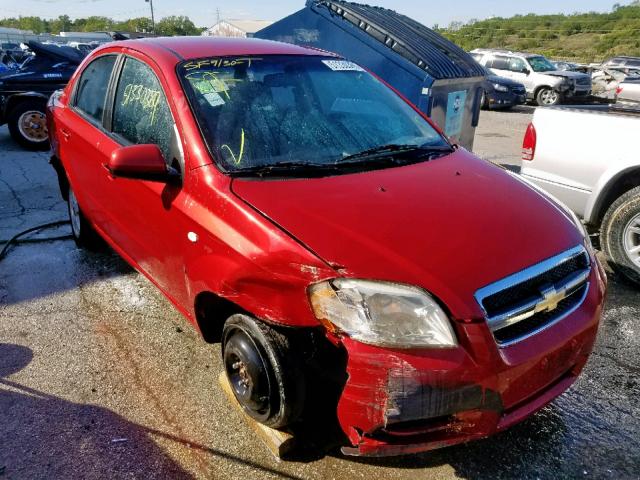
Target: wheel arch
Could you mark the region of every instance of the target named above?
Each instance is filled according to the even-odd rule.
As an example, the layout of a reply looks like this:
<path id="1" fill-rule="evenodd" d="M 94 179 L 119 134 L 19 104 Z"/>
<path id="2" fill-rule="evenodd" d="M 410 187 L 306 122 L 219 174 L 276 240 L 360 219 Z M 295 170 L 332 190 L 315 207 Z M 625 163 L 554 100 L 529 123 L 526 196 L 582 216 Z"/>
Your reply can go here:
<path id="1" fill-rule="evenodd" d="M 59 186 L 62 198 L 66 201 L 68 201 L 69 194 L 68 190 L 70 185 L 67 175 L 61 160 L 58 156 L 52 155 L 50 159 L 50 163 L 56 172 Z"/>
<path id="2" fill-rule="evenodd" d="M 202 291 L 196 295 L 194 302 L 194 308 L 196 324 L 204 340 L 208 343 L 218 343 L 221 341 L 223 328 L 225 322 L 231 315 L 240 314 L 254 316 L 234 302 L 220 296 L 210 291 Z"/>
<path id="3" fill-rule="evenodd" d="M 587 209 L 585 216 L 585 220 L 590 224 L 600 226 L 601 223 L 609 207 L 621 196 L 633 188 L 640 186 L 640 166 L 632 166 L 620 171 L 604 182 L 604 186 L 600 188 L 592 203 Z"/>
<path id="4" fill-rule="evenodd" d="M 5 112 L 7 116 L 20 102 L 30 99 L 43 100 L 45 107 L 49 97 L 41 93 L 32 91 L 30 92 L 25 92 L 12 95 L 8 98 L 5 107 Z"/>

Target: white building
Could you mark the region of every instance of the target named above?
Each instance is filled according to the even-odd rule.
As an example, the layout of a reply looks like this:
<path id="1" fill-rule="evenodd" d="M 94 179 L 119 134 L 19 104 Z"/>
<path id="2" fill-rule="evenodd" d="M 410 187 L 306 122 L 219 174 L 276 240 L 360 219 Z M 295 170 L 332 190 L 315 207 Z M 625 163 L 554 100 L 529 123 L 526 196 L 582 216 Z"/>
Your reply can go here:
<path id="1" fill-rule="evenodd" d="M 253 37 L 254 34 L 260 30 L 267 27 L 273 23 L 272 21 L 256 20 L 222 20 L 217 23 L 203 32 L 202 35 L 207 36 L 240 37 Z"/>

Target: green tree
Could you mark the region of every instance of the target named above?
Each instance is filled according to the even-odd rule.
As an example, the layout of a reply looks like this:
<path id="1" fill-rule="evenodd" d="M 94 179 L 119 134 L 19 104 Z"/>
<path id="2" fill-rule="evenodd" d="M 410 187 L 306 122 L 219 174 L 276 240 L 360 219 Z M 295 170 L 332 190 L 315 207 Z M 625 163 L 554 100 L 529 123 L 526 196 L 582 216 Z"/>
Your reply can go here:
<path id="1" fill-rule="evenodd" d="M 175 36 L 198 35 L 200 34 L 201 30 L 197 28 L 189 18 L 185 16 L 170 16 L 162 19 L 156 24 L 156 33 L 167 36 Z"/>
<path id="2" fill-rule="evenodd" d="M 72 30 L 73 26 L 73 22 L 68 15 L 61 15 L 56 19 L 49 21 L 50 32 L 55 34 L 59 34 L 60 32 Z"/>

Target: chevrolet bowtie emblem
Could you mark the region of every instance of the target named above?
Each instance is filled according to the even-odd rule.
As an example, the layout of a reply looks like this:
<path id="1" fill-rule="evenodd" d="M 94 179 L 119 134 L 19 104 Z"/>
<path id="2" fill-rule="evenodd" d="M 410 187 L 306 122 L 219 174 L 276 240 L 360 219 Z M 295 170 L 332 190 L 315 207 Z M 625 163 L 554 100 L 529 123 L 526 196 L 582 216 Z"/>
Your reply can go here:
<path id="1" fill-rule="evenodd" d="M 562 289 L 559 291 L 552 285 L 540 288 L 540 293 L 543 299 L 535 305 L 535 313 L 543 312 L 547 312 L 555 310 L 560 302 L 566 298 L 566 289 Z"/>

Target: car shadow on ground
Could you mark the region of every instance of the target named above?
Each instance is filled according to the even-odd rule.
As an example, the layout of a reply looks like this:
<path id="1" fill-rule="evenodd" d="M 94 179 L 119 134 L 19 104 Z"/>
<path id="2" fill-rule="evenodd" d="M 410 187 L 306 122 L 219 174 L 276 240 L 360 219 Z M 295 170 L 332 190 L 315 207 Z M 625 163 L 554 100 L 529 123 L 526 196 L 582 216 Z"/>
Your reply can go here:
<path id="1" fill-rule="evenodd" d="M 145 427 L 131 422 L 111 410 L 93 405 L 72 402 L 23 385 L 11 379 L 12 375 L 27 367 L 33 357 L 33 353 L 28 347 L 0 342 L 0 475 L 9 479 L 18 478 L 41 478 L 46 472 L 46 478 L 57 479 L 77 478 L 92 479 L 115 478 L 153 478 L 190 479 L 194 476 L 185 470 L 162 450 L 151 437 L 157 436 L 188 445 L 192 448 L 234 463 L 248 466 L 264 474 L 275 474 L 284 478 L 297 479 L 296 477 L 223 452 L 178 438 L 174 435 Z"/>

